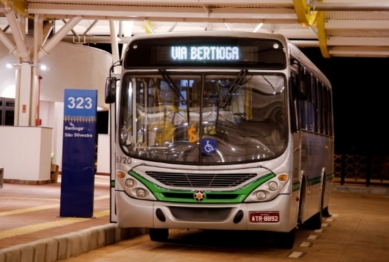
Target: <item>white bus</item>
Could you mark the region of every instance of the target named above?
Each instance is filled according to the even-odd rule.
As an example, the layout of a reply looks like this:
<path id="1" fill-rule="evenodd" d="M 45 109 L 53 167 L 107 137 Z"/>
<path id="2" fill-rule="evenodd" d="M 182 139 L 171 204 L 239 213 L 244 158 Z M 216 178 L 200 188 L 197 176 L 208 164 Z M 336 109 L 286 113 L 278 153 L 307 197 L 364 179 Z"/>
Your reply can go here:
<path id="1" fill-rule="evenodd" d="M 332 110 L 332 94 L 330 82 L 309 59 L 283 36 L 271 34 L 224 32 L 194 32 L 135 36 L 130 41 L 120 64 L 122 71 L 120 76 L 109 75 L 106 85 L 106 102 L 111 104 L 112 151 L 111 186 L 111 222 L 116 222 L 120 228 L 147 228 L 152 241 L 162 241 L 168 238 L 170 229 L 237 230 L 264 231 L 276 232 L 276 243 L 285 248 L 293 248 L 296 228 L 302 226 L 321 228 L 322 215 L 327 216 L 333 173 L 333 160 L 334 140 Z"/>

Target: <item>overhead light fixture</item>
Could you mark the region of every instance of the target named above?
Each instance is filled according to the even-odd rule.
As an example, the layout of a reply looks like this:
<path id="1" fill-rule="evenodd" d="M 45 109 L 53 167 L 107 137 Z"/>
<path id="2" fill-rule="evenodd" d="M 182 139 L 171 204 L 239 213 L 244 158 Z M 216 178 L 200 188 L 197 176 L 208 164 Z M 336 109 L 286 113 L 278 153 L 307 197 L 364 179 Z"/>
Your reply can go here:
<path id="1" fill-rule="evenodd" d="M 22 64 L 12 63 L 8 63 L 10 62 L 6 63 L 6 67 L 10 69 L 16 67 L 16 66 L 20 66 Z M 38 64 L 38 65 L 40 69 L 40 70 L 44 71 L 48 69 L 46 65 L 44 64 Z"/>
<path id="2" fill-rule="evenodd" d="M 22 65 L 18 63 L 14 63 L 8 62 L 6 64 L 6 68 L 11 69 L 15 67 L 21 66 Z"/>
<path id="3" fill-rule="evenodd" d="M 263 23 L 259 23 L 256 27 L 253 32 L 257 32 L 263 25 Z"/>

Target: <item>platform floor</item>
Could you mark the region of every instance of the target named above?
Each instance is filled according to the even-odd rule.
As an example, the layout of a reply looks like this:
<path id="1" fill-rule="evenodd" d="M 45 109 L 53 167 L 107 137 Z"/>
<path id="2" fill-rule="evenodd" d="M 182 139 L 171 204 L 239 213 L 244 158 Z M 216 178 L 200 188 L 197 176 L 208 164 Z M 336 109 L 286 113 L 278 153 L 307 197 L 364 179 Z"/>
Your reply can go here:
<path id="1" fill-rule="evenodd" d="M 107 224 L 109 224 L 109 176 L 95 176 L 95 181 L 93 214 L 93 218 L 83 218 L 59 217 L 60 213 L 60 198 L 61 186 L 59 177 L 58 182 L 44 185 L 31 185 L 11 184 L 5 183 L 0 190 L 0 250 L 9 247 L 47 238 L 53 237 L 77 231 Z"/>
<path id="2" fill-rule="evenodd" d="M 60 203 L 60 193 L 61 189 L 60 178 L 58 183 L 38 185 L 4 184 L 0 191 L 0 262 L 21 261 L 14 254 L 12 259 L 6 256 L 4 250 L 8 250 L 29 243 L 36 243 L 40 240 L 49 239 L 89 229 L 94 229 L 108 225 L 112 225 L 109 220 L 109 177 L 95 175 L 94 208 L 93 218 L 81 218 L 59 217 Z M 358 199 L 364 198 L 374 202 L 379 198 L 380 203 L 377 205 L 367 205 L 366 210 L 362 211 L 356 207 L 355 212 L 366 212 L 369 217 L 381 214 L 380 216 L 367 222 L 366 227 L 359 231 L 364 234 L 359 237 L 369 239 L 375 236 L 369 229 L 377 231 L 377 229 L 382 228 L 381 240 L 386 242 L 380 242 L 382 247 L 386 247 L 389 251 L 389 188 L 383 187 L 371 187 L 367 188 L 361 185 L 347 186 L 334 185 L 332 202 L 336 207 L 337 210 L 342 210 L 342 205 L 351 205 L 346 201 L 340 201 L 347 195 L 347 199 L 351 198 L 355 200 L 355 205 L 358 206 Z M 381 259 L 375 260 L 373 251 L 369 261 L 381 261 Z M 71 253 L 67 252 L 64 256 L 71 257 Z M 339 201 L 335 200 L 339 196 Z M 330 213 L 331 211 L 331 201 L 330 203 Z M 56 261 L 54 257 L 51 261 Z M 377 255 L 383 255 L 378 252 Z"/>

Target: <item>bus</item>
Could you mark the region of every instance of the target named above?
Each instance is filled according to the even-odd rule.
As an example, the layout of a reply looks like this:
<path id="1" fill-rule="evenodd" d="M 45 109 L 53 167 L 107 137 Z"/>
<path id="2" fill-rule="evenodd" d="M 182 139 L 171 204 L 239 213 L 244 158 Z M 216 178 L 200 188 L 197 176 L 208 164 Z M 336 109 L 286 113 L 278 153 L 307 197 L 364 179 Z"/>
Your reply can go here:
<path id="1" fill-rule="evenodd" d="M 200 32 L 141 35 L 133 36 L 127 46 L 122 60 L 116 64 L 121 68 L 121 74 L 113 74 L 112 68 L 106 82 L 106 103 L 110 103 L 112 164 L 111 169 L 111 222 L 116 222 L 119 228 L 147 228 L 151 241 L 165 241 L 169 236 L 169 229 L 265 231 L 274 232 L 276 244 L 284 248 L 292 248 L 295 241 L 296 228 L 302 227 L 317 229 L 321 227 L 323 216 L 329 216 L 328 205 L 332 189 L 334 146 L 332 91 L 330 81 L 302 52 L 282 35 L 238 32 L 206 32 Z"/>

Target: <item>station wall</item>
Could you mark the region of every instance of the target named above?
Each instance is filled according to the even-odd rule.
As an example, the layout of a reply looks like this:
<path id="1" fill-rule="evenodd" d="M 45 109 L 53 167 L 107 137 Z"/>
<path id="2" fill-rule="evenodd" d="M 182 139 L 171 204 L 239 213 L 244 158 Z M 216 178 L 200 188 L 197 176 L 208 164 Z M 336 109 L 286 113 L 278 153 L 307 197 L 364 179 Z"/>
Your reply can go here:
<path id="1" fill-rule="evenodd" d="M 40 86 L 39 117 L 42 121 L 41 127 L 48 127 L 53 129 L 52 136 L 52 146 L 53 162 L 61 167 L 62 157 L 63 102 L 65 89 L 89 89 L 98 90 L 98 99 L 97 103 L 99 110 L 108 110 L 109 106 L 104 101 L 104 94 L 105 80 L 108 75 L 110 66 L 112 65 L 112 55 L 109 53 L 100 49 L 74 44 L 64 42 L 60 42 L 49 54 L 44 57 L 40 63 L 46 65 L 46 71 L 40 70 L 41 77 Z M 7 68 L 7 64 L 11 64 L 15 67 L 17 66 L 15 57 L 0 41 L 0 97 L 15 98 L 15 68 Z M 27 38 L 26 41 L 30 51 L 32 48 L 33 38 Z"/>
<path id="2" fill-rule="evenodd" d="M 98 106 L 102 108 L 109 108 L 104 102 L 104 90 L 105 80 L 108 75 L 110 67 L 112 63 L 112 55 L 109 53 L 100 49 L 74 44 L 64 42 L 60 42 L 49 54 L 44 57 L 40 63 L 45 65 L 48 68 L 44 71 L 40 70 L 40 75 L 42 76 L 40 97 L 41 101 L 59 102 L 63 102 L 64 89 L 68 88 L 77 89 L 94 89 L 98 90 Z M 7 62 L 16 66 L 16 59 L 0 41 L 0 72 L 2 81 L 0 81 L 0 97 L 4 97 L 15 98 L 15 72 L 14 68 L 6 68 Z M 31 38 L 26 42 L 32 42 Z"/>

